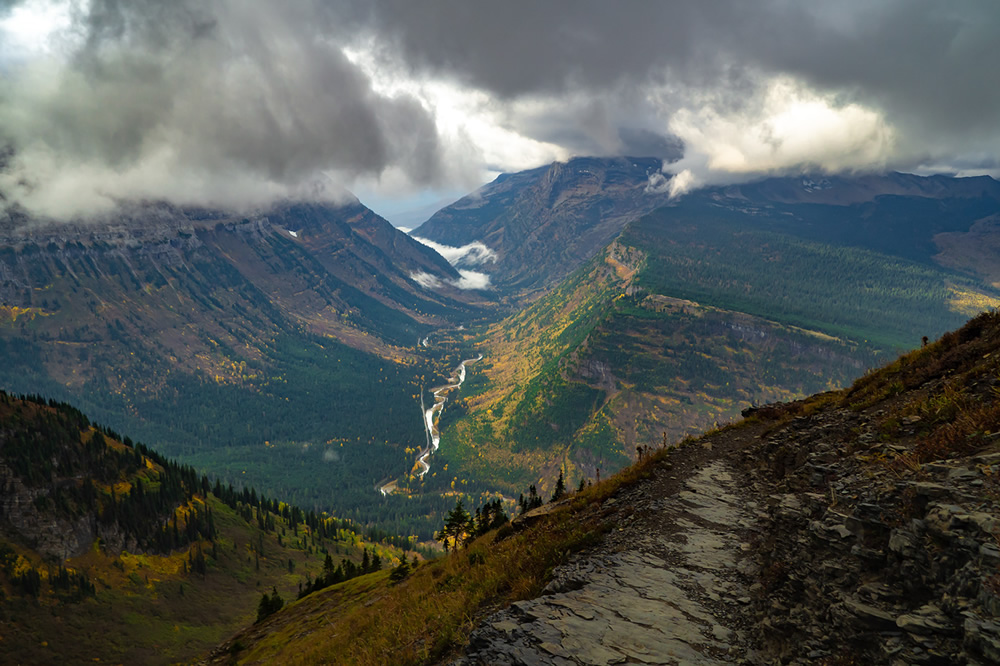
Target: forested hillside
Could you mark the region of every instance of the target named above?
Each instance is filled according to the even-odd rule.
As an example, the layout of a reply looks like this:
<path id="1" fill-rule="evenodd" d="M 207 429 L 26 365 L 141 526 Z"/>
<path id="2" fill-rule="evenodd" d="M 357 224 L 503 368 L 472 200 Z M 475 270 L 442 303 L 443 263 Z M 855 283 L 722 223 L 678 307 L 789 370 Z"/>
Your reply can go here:
<path id="1" fill-rule="evenodd" d="M 978 280 L 934 264 L 932 233 L 922 234 L 919 227 L 946 222 L 953 227 L 967 226 L 989 207 L 981 201 L 959 202 L 945 212 L 924 202 L 922 218 L 906 215 L 917 203 L 885 197 L 873 204 L 851 208 L 810 205 L 773 205 L 766 209 L 743 210 L 744 202 L 707 202 L 697 199 L 657 211 L 627 228 L 621 242 L 648 250 L 649 262 L 637 284 L 649 290 L 733 309 L 875 343 L 885 349 L 902 349 L 915 345 L 923 334 L 934 337 L 995 301 L 996 291 Z M 863 218 L 865 230 L 857 229 Z"/>
<path id="2" fill-rule="evenodd" d="M 251 484 L 291 501 L 367 521 L 386 514 L 384 506 L 373 506 L 377 481 L 407 471 L 413 460 L 403 451 L 424 441 L 419 412 L 419 390 L 433 354 L 416 344 L 428 332 L 478 313 L 477 296 L 444 284 L 458 273 L 442 258 L 357 203 L 348 206 L 286 205 L 257 216 L 243 217 L 216 211 L 181 210 L 165 206 L 137 206 L 123 210 L 118 218 L 83 225 L 21 226 L 6 229 L 0 257 L 0 385 L 10 391 L 36 393 L 74 403 L 96 418 L 143 440 L 158 450 L 237 484 Z M 427 291 L 408 277 L 415 272 L 439 276 L 441 288 Z M 399 531 L 430 533 L 431 527 L 408 524 Z M 431 509 L 415 505 L 411 516 L 425 516 Z M 390 512 L 407 524 L 401 503 Z"/>
<path id="3" fill-rule="evenodd" d="M 117 661 L 168 664 L 191 658 L 254 618 L 265 592 L 272 607 L 281 606 L 274 598 L 290 600 L 328 568 L 355 574 L 362 565 L 374 571 L 376 558 L 387 566 L 416 545 L 379 532 L 359 529 L 351 523 L 264 496 L 250 487 L 236 488 L 198 474 L 192 467 L 175 463 L 105 427 L 94 425 L 80 410 L 37 397 L 19 398 L 0 392 L 0 610 L 5 660 L 22 663 Z"/>
<path id="4" fill-rule="evenodd" d="M 476 489 L 491 478 L 509 493 L 531 482 L 548 489 L 562 467 L 572 481 L 617 469 L 637 456 L 637 449 L 679 439 L 735 417 L 748 405 L 791 399 L 845 385 L 864 370 L 938 335 L 982 310 L 1000 304 L 1000 293 L 975 276 L 942 267 L 935 260 L 934 237 L 949 230 L 969 228 L 977 218 L 997 209 L 997 186 L 988 178 L 970 183 L 896 175 L 892 178 L 817 183 L 789 180 L 695 194 L 631 222 L 602 254 L 527 309 L 492 327 L 478 342 L 486 358 L 477 367 L 461 401 L 449 409 L 440 461 L 449 463 L 449 478 Z"/>

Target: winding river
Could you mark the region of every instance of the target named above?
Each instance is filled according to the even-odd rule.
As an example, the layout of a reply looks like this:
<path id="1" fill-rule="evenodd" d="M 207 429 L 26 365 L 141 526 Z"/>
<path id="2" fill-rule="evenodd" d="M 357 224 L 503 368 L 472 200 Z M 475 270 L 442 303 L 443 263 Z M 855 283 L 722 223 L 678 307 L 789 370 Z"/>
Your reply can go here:
<path id="1" fill-rule="evenodd" d="M 426 446 L 419 452 L 416 462 L 420 469 L 417 476 L 422 477 L 431 469 L 427 459 L 440 447 L 440 433 L 437 426 L 437 422 L 447 400 L 447 396 L 452 390 L 460 388 L 466 378 L 466 366 L 482 359 L 484 355 L 480 354 L 476 358 L 463 360 L 449 378 L 447 384 L 431 390 L 434 400 L 434 404 L 428 408 L 424 404 L 423 393 L 421 391 L 421 406 L 423 423 L 426 436 Z M 390 493 L 395 489 L 395 480 L 378 487 L 383 496 Z"/>

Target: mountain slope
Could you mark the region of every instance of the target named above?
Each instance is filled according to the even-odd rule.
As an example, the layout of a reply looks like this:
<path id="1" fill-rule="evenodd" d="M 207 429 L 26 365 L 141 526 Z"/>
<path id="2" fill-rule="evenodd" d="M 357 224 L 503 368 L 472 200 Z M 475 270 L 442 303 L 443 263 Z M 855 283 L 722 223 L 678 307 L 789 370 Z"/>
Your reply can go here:
<path id="1" fill-rule="evenodd" d="M 4 303 L 0 320 L 0 387 L 74 401 L 97 419 L 134 434 L 162 451 L 241 483 L 250 483 L 308 506 L 336 507 L 341 514 L 368 520 L 377 509 L 369 503 L 376 481 L 410 467 L 405 448 L 423 441 L 415 386 L 428 354 L 415 348 L 419 338 L 436 327 L 478 311 L 466 293 L 445 284 L 459 275 L 441 256 L 395 229 L 358 203 L 339 207 L 289 203 L 257 217 L 232 216 L 223 212 L 148 206 L 127 207 L 117 218 L 87 225 L 7 226 L 0 251 L 0 291 Z M 440 278 L 442 289 L 428 292 L 410 278 L 412 273 L 429 273 Z"/>
<path id="2" fill-rule="evenodd" d="M 613 239 L 627 222 L 667 202 L 667 196 L 647 192 L 650 174 L 657 172 L 662 161 L 649 158 L 576 158 L 568 161 L 514 174 L 503 174 L 494 181 L 436 213 L 412 233 L 416 236 L 452 246 L 463 246 L 480 240 L 497 253 L 496 264 L 484 264 L 479 268 L 489 273 L 494 284 L 502 290 L 525 291 L 553 285 L 591 257 Z"/>
<path id="3" fill-rule="evenodd" d="M 23 399 L 0 392 L 0 615 L 3 619 L 3 660 L 18 663 L 88 662 L 169 663 L 189 659 L 253 619 L 262 593 L 276 588 L 284 599 L 293 598 L 304 579 L 323 573 L 325 551 L 356 563 L 366 559 L 363 549 L 387 559 L 401 552 L 387 544 L 365 543 L 350 524 L 266 499 L 248 488 L 241 492 L 199 476 L 192 468 L 180 466 L 106 428 L 95 426 L 77 409 L 37 398 Z"/>
<path id="4" fill-rule="evenodd" d="M 707 304 L 678 299 L 636 287 L 652 260 L 636 247 L 618 242 L 550 293 L 521 312 L 493 326 L 478 344 L 486 359 L 471 367 L 472 378 L 457 404 L 447 407 L 438 464 L 448 465 L 449 475 L 469 480 L 468 488 L 492 482 L 513 495 L 531 483 L 548 492 L 562 467 L 572 486 L 581 478 L 611 473 L 635 459 L 638 447 L 654 446 L 699 432 L 714 423 L 734 418 L 747 405 L 797 397 L 844 384 L 875 362 L 878 353 L 873 346 Z"/>
<path id="5" fill-rule="evenodd" d="M 585 654 L 607 661 L 727 663 L 742 657 L 802 663 L 992 663 L 1000 654 L 1000 626 L 996 524 L 1000 503 L 996 487 L 1000 399 L 995 389 L 1000 345 L 1000 315 L 979 315 L 961 329 L 857 381 L 851 388 L 754 410 L 745 421 L 652 453 L 626 471 L 516 519 L 512 528 L 489 533 L 441 561 L 425 565 L 396 585 L 370 577 L 361 595 L 341 587 L 301 601 L 274 616 L 256 632 L 242 634 L 215 653 L 220 663 L 237 643 L 240 661 L 314 662 L 427 664 L 562 663 Z"/>

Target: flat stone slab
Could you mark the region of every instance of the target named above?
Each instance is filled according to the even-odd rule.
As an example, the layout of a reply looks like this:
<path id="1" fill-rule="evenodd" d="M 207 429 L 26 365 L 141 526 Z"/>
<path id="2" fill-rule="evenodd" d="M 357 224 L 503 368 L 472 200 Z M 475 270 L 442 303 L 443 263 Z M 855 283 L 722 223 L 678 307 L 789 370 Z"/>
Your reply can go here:
<path id="1" fill-rule="evenodd" d="M 637 534 L 623 537 L 635 547 L 622 552 L 599 548 L 579 561 L 557 569 L 549 594 L 519 603 L 495 615 L 474 632 L 465 656 L 457 664 L 553 664 L 604 665 L 622 663 L 711 665 L 736 663 L 745 657 L 745 649 L 736 642 L 736 631 L 720 613 L 719 607 L 734 606 L 749 593 L 737 572 L 742 549 L 734 527 L 754 520 L 731 488 L 734 482 L 725 462 L 716 460 L 695 471 L 677 495 L 656 500 L 659 524 L 674 528 L 651 531 L 641 523 L 624 528 Z"/>

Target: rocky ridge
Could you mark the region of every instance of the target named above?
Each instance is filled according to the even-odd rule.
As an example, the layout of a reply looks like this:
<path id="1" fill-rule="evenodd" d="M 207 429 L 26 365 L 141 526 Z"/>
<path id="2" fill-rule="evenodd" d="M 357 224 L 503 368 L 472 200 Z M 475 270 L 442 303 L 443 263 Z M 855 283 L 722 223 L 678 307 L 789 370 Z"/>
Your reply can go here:
<path id="1" fill-rule="evenodd" d="M 860 663 L 911 664 L 958 663 L 986 664 L 1000 662 L 1000 548 L 1000 515 L 998 511 L 1000 452 L 991 424 L 981 423 L 984 445 L 971 454 L 924 461 L 912 445 L 927 433 L 926 418 L 916 415 L 903 416 L 899 436 L 884 437 L 885 425 L 910 397 L 903 397 L 860 413 L 844 406 L 797 418 L 743 453 L 744 462 L 753 469 L 752 489 L 767 500 L 768 510 L 755 554 L 761 574 L 754 590 L 754 611 L 763 652 L 779 663 L 814 663 L 815 659 L 842 657 L 846 652 Z M 939 378 L 927 391 L 932 400 L 943 384 Z M 990 381 L 991 392 L 1000 380 Z"/>
<path id="2" fill-rule="evenodd" d="M 983 314 L 962 329 L 856 382 L 850 390 L 817 395 L 807 400 L 746 410 L 747 420 L 651 456 L 644 481 L 621 489 L 602 504 L 611 530 L 604 542 L 554 570 L 552 581 L 539 598 L 518 603 L 486 619 L 472 635 L 460 664 L 750 663 L 755 664 L 984 664 L 1000 662 L 1000 356 L 1000 314 Z"/>
<path id="3" fill-rule="evenodd" d="M 753 564 L 745 559 L 735 527 L 750 528 L 754 505 L 741 500 L 732 469 L 725 461 L 715 460 L 699 466 L 681 483 L 667 474 L 606 500 L 605 506 L 622 508 L 614 522 L 619 523 L 599 549 L 559 569 L 539 599 L 519 602 L 490 618 L 472 635 L 467 653 L 457 664 L 600 664 L 635 663 L 722 664 L 746 659 L 751 641 L 746 622 L 747 587 Z"/>

